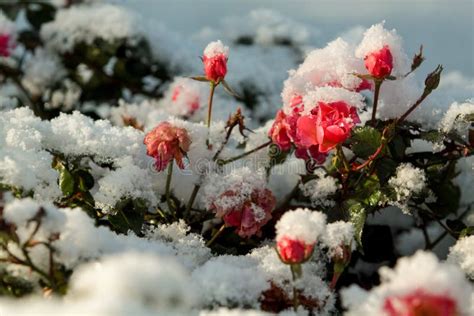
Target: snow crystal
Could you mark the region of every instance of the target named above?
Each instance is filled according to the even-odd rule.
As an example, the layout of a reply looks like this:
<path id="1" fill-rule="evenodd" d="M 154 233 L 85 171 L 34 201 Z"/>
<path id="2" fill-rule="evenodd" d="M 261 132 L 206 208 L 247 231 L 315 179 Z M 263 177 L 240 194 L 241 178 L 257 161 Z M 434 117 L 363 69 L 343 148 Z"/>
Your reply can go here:
<path id="1" fill-rule="evenodd" d="M 364 69 L 363 61 L 359 59 L 355 58 L 352 48 L 343 40 L 339 38 L 334 41 L 329 43 L 325 48 L 315 50 L 310 53 L 296 71 L 292 71 L 289 78 L 285 81 L 282 96 L 285 105 L 289 105 L 294 95 L 303 95 L 317 87 L 329 85 L 339 85 L 350 90 L 356 90 L 362 82 L 361 79 L 353 75 L 353 73 L 363 73 Z"/>
<path id="2" fill-rule="evenodd" d="M 462 315 L 469 315 L 470 307 L 471 294 L 473 290 L 470 284 L 465 280 L 464 275 L 457 267 L 450 264 L 439 262 L 435 255 L 427 252 L 419 251 L 413 256 L 400 259 L 394 269 L 383 267 L 379 271 L 381 278 L 381 285 L 374 288 L 368 293 L 365 300 L 357 302 L 359 304 L 351 305 L 347 315 L 354 316 L 377 316 L 383 314 L 383 305 L 386 298 L 394 296 L 406 295 L 420 289 L 427 293 L 435 295 L 448 296 L 456 302 L 458 312 Z M 360 295 L 360 291 L 345 291 L 343 294 L 343 301 L 347 301 L 347 305 L 356 298 L 349 297 L 355 293 L 359 299 L 364 297 L 364 295 Z"/>
<path id="3" fill-rule="evenodd" d="M 426 183 L 426 176 L 423 170 L 415 167 L 409 163 L 403 163 L 398 166 L 396 170 L 396 175 L 389 179 L 389 184 L 394 190 L 396 194 L 396 205 L 402 208 L 405 213 L 409 213 L 410 212 L 407 206 L 405 205 L 408 201 L 413 195 L 419 194 L 425 189 Z"/>
<path id="4" fill-rule="evenodd" d="M 326 223 L 326 215 L 320 212 L 307 209 L 303 209 L 299 208 L 299 209 L 288 211 L 284 214 L 275 226 L 277 234 L 277 239 L 287 236 L 293 239 L 300 240 L 308 244 L 314 244 L 318 238 L 324 234 Z"/>
<path id="5" fill-rule="evenodd" d="M 219 206 L 224 209 L 230 209 L 248 200 L 255 189 L 262 189 L 266 187 L 266 183 L 265 178 L 262 172 L 256 172 L 247 167 L 243 167 L 230 171 L 228 174 L 224 175 L 217 173 L 210 174 L 203 185 L 203 190 L 201 199 L 208 210 L 213 204 Z M 223 196 L 223 194 L 230 190 L 238 194 L 230 196 L 227 195 Z"/>
<path id="6" fill-rule="evenodd" d="M 322 237 L 322 243 L 329 248 L 328 255 L 329 258 L 333 258 L 335 255 L 342 256 L 343 254 L 343 250 L 340 246 L 349 246 L 351 250 L 354 250 L 356 244 L 354 238 L 354 227 L 352 223 L 348 222 L 340 221 L 339 221 L 328 224 L 326 227 L 325 233 Z"/>
<path id="7" fill-rule="evenodd" d="M 473 251 L 474 247 L 474 236 L 464 237 L 459 239 L 454 246 L 450 248 L 450 250 L 447 261 L 457 265 L 464 271 L 469 278 L 474 279 L 474 255 Z"/>
<path id="8" fill-rule="evenodd" d="M 470 116 L 474 116 L 474 100 L 463 103 L 454 102 L 449 108 L 440 122 L 439 125 L 440 128 L 443 132 L 448 133 L 454 130 L 456 132 L 460 135 L 467 140 L 467 132 L 469 129 L 472 119 L 470 120 L 467 118 Z"/>
<path id="9" fill-rule="evenodd" d="M 339 187 L 340 187 L 337 182 L 337 179 L 327 175 L 325 171 L 321 169 L 316 169 L 314 173 L 318 178 L 309 181 L 305 183 L 301 183 L 299 187 L 303 195 L 309 197 L 313 205 L 333 206 L 335 202 L 327 198 L 336 193 Z"/>
<path id="10" fill-rule="evenodd" d="M 163 242 L 174 249 L 176 253 L 182 260 L 181 260 L 186 267 L 192 270 L 197 266 L 201 265 L 211 258 L 211 253 L 209 248 L 205 247 L 205 243 L 201 235 L 190 233 L 190 227 L 182 220 L 168 225 L 165 224 L 161 225 L 154 229 L 149 229 L 146 233 L 146 237 L 152 240 L 157 240 Z"/>
<path id="11" fill-rule="evenodd" d="M 228 57 L 229 51 L 229 47 L 226 46 L 219 40 L 209 43 L 204 50 L 204 53 L 203 53 L 205 57 L 210 58 L 220 55 L 225 55 L 223 56 Z"/>
<path id="12" fill-rule="evenodd" d="M 386 45 L 389 47 L 393 57 L 393 68 L 392 75 L 397 76 L 404 76 L 410 69 L 410 62 L 402 47 L 402 40 L 395 30 L 390 31 L 384 28 L 384 23 L 381 23 L 374 25 L 365 31 L 363 40 L 362 41 L 357 48 L 355 52 L 356 57 L 363 59 L 370 53 L 381 49 Z"/>

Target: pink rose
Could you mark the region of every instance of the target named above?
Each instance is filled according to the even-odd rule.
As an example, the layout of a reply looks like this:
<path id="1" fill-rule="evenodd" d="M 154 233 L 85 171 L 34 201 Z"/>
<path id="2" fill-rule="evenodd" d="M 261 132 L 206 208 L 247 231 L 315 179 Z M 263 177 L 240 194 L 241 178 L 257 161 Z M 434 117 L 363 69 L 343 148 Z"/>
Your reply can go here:
<path id="1" fill-rule="evenodd" d="M 240 237 L 245 238 L 261 234 L 261 227 L 265 225 L 271 218 L 271 212 L 274 208 L 276 204 L 276 200 L 271 191 L 267 189 L 255 189 L 252 193 L 249 199 L 242 201 L 231 206 L 225 206 L 225 203 L 220 203 L 216 202 L 212 204 L 211 208 L 215 212 L 217 217 L 222 217 L 227 227 L 236 227 L 236 232 Z M 218 198 L 224 200 L 235 197 L 238 201 L 239 197 L 239 192 L 235 190 L 228 190 Z"/>
<path id="2" fill-rule="evenodd" d="M 11 51 L 14 47 L 15 46 L 14 42 L 9 34 L 0 34 L 0 56 L 5 57 L 9 57 L 11 53 Z"/>
<path id="3" fill-rule="evenodd" d="M 299 118 L 297 122 L 297 137 L 299 141 L 298 146 L 308 148 L 317 144 L 320 153 L 326 153 L 347 139 L 350 135 L 350 133 L 355 124 L 360 122 L 357 112 L 355 107 L 350 106 L 342 101 L 329 103 L 318 102 L 318 107 L 313 110 L 311 114 Z"/>
<path id="4" fill-rule="evenodd" d="M 167 122 L 163 122 L 145 135 L 144 143 L 146 146 L 148 155 L 155 158 L 155 168 L 159 171 L 164 170 L 169 163 L 175 160 L 180 168 L 184 169 L 183 159 L 184 155 L 189 151 L 191 141 L 187 132 L 185 129 L 176 127 Z"/>
<path id="5" fill-rule="evenodd" d="M 203 59 L 204 69 L 205 75 L 207 79 L 213 82 L 218 82 L 224 79 L 227 72 L 227 57 L 223 54 L 218 54 L 211 57 L 204 55 Z"/>
<path id="6" fill-rule="evenodd" d="M 286 114 L 280 109 L 277 113 L 275 120 L 269 132 L 268 136 L 272 139 L 273 143 L 277 145 L 281 150 L 286 151 L 290 149 L 292 144 L 292 134 L 294 130 L 291 125 Z"/>
<path id="7" fill-rule="evenodd" d="M 390 297 L 386 299 L 383 307 L 388 316 L 423 316 L 427 315 L 434 316 L 455 316 L 459 315 L 455 301 L 450 297 L 442 295 L 436 295 L 427 293 L 422 290 L 418 290 L 413 293 L 404 296 Z"/>
<path id="8" fill-rule="evenodd" d="M 307 260 L 311 257 L 314 248 L 314 244 L 307 244 L 300 240 L 296 240 L 286 236 L 284 236 L 277 240 L 277 250 L 282 261 L 287 264 L 298 264 L 303 262 Z"/>
<path id="9" fill-rule="evenodd" d="M 366 68 L 373 77 L 380 79 L 390 75 L 393 68 L 393 59 L 389 48 L 386 44 L 383 48 L 378 51 L 373 52 L 369 54 L 365 57 L 365 64 Z"/>

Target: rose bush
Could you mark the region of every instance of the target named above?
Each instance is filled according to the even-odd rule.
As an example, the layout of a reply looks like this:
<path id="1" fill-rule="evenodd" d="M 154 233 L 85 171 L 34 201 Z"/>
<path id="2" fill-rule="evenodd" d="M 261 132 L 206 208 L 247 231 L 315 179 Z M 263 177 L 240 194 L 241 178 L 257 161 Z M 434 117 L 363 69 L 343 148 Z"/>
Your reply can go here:
<path id="1" fill-rule="evenodd" d="M 217 34 L 226 40 L 203 43 L 183 40 L 164 27 L 147 23 L 118 5 L 86 1 L 38 2 L 19 1 L 0 5 L 0 81 L 0 313 L 5 315 L 37 311 L 52 314 L 118 315 L 123 313 L 181 315 L 251 315 L 270 313 L 321 315 L 433 315 L 456 316 L 473 314 L 471 238 L 474 230 L 472 189 L 473 123 L 474 107 L 472 100 L 453 104 L 448 110 L 438 107 L 443 67 L 437 66 L 422 83 L 413 75 L 424 60 L 422 49 L 410 60 L 403 49 L 400 36 L 382 23 L 368 28 L 358 46 L 339 39 L 303 55 L 309 29 L 282 16 L 263 9 L 219 26 Z"/>

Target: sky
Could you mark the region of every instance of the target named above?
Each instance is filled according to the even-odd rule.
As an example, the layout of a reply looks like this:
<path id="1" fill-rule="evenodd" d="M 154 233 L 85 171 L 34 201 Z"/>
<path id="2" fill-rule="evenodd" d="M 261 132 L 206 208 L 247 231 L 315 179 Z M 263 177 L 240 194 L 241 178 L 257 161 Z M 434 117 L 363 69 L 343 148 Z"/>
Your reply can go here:
<path id="1" fill-rule="evenodd" d="M 404 39 L 406 51 L 411 55 L 417 51 L 420 44 L 424 44 L 424 49 L 427 59 L 421 71 L 428 71 L 439 63 L 444 65 L 447 71 L 459 71 L 465 76 L 474 78 L 474 0 L 317 0 L 114 0 L 134 9 L 147 18 L 158 19 L 170 28 L 185 35 L 196 33 L 204 27 L 216 27 L 224 17 L 244 15 L 254 9 L 263 8 L 270 8 L 287 15 L 294 20 L 315 28 L 321 31 L 316 43 L 311 43 L 318 47 L 323 46 L 338 35 L 355 26 L 368 27 L 385 19 L 387 28 L 395 28 Z"/>

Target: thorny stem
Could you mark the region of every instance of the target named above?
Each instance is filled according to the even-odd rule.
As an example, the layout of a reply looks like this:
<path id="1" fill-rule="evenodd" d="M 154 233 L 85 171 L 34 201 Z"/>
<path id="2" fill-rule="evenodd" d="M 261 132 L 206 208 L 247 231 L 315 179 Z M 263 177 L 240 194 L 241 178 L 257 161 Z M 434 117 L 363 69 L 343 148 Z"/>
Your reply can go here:
<path id="1" fill-rule="evenodd" d="M 235 157 L 225 160 L 220 161 L 219 165 L 220 164 L 222 166 L 229 163 L 233 162 L 251 154 L 260 150 L 268 146 L 273 142 L 271 140 L 253 149 Z"/>
<path id="2" fill-rule="evenodd" d="M 374 97 L 372 115 L 371 119 L 371 123 L 374 127 L 375 124 L 376 114 L 379 96 L 381 86 L 383 81 L 381 80 L 375 79 L 374 82 L 375 82 L 375 86 Z"/>
<path id="3" fill-rule="evenodd" d="M 206 247 L 210 247 L 213 243 L 221 234 L 223 232 L 225 228 L 225 222 L 219 229 L 206 244 Z"/>
<path id="4" fill-rule="evenodd" d="M 172 207 L 170 195 L 170 191 L 171 181 L 173 170 L 173 161 L 171 161 L 168 166 L 168 171 L 166 183 L 166 200 L 169 210 L 170 214 L 172 211 Z"/>
<path id="5" fill-rule="evenodd" d="M 398 124 L 402 123 L 408 116 L 410 114 L 420 105 L 429 94 L 425 91 L 415 103 L 395 122 Z"/>
<path id="6" fill-rule="evenodd" d="M 198 192 L 200 188 L 200 186 L 199 184 L 195 184 L 191 195 L 189 200 L 188 201 L 185 212 L 185 216 L 187 216 L 189 215 Z"/>

